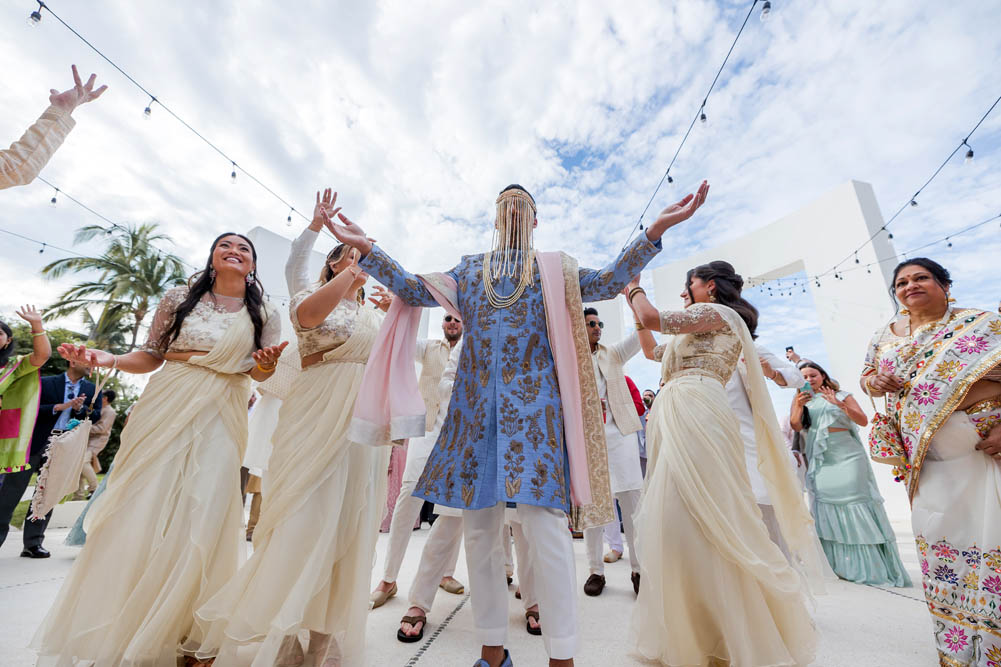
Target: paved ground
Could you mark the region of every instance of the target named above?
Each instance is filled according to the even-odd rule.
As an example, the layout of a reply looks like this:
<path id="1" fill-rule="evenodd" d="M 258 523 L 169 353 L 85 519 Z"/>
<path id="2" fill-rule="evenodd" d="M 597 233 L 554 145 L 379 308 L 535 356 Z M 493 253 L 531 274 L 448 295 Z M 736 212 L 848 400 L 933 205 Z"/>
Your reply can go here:
<path id="1" fill-rule="evenodd" d="M 891 666 L 911 667 L 936 664 L 928 618 L 919 589 L 883 589 L 838 582 L 825 597 L 818 598 L 817 621 L 822 635 L 817 665 L 822 667 Z M 439 592 L 423 644 L 404 645 L 395 639 L 398 620 L 407 610 L 406 593 L 416 567 L 417 555 L 429 533 L 426 528 L 414 533 L 407 562 L 401 574 L 401 595 L 370 614 L 367 631 L 368 664 L 382 666 L 469 667 L 477 656 L 468 597 Z M 33 666 L 35 656 L 24 648 L 55 595 L 77 551 L 61 545 L 66 529 L 51 529 L 46 542 L 54 557 L 38 561 L 20 558 L 20 533 L 12 532 L 7 544 L 0 548 L 0 665 L 5 667 Z M 628 624 L 634 598 L 629 581 L 629 564 L 624 560 L 607 567 L 608 588 L 598 599 L 580 595 L 582 646 L 576 663 L 581 666 L 638 665 L 642 663 L 628 656 Z M 546 665 L 542 641 L 525 633 L 520 601 L 514 599 L 511 587 L 509 645 L 516 665 Z M 918 583 L 918 563 L 905 516 L 893 521 L 899 537 L 901 553 L 913 579 Z M 582 586 L 587 570 L 582 541 L 575 541 L 577 576 Z M 464 558 L 461 554 L 457 578 L 466 582 Z M 386 535 L 379 536 L 379 566 L 386 546 Z M 902 514 L 898 508 L 891 508 L 891 517 Z"/>

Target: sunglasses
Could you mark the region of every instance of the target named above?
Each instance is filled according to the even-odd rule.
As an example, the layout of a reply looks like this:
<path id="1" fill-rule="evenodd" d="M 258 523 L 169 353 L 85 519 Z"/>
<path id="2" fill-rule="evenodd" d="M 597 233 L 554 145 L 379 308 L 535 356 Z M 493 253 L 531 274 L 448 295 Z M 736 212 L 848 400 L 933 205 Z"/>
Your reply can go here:
<path id="1" fill-rule="evenodd" d="M 458 318 L 454 317 L 450 315 L 446 315 L 444 318 L 444 322 L 449 323 L 454 321 L 455 322 L 461 324 L 461 320 Z"/>
<path id="2" fill-rule="evenodd" d="M 587 324 L 589 327 L 593 328 L 596 326 L 602 329 L 603 329 L 604 325 L 605 324 L 601 321 L 588 321 Z"/>

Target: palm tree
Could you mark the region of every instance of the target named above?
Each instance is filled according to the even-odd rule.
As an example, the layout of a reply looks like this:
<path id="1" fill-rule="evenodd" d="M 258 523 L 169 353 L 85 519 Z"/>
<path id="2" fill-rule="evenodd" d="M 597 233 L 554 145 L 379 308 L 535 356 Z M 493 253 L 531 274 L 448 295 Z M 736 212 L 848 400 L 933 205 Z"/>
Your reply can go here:
<path id="1" fill-rule="evenodd" d="M 93 279 L 84 281 L 68 289 L 46 311 L 46 318 L 66 316 L 75 313 L 84 313 L 84 321 L 90 328 L 90 337 L 94 342 L 112 347 L 123 346 L 127 336 L 130 340 L 125 351 L 134 350 L 142 322 L 167 289 L 184 282 L 183 261 L 175 255 L 158 250 L 152 244 L 169 240 L 167 236 L 158 232 L 155 222 L 138 225 L 106 227 L 91 225 L 78 229 L 74 243 L 81 243 L 103 236 L 107 238 L 107 245 L 102 254 L 96 257 L 72 257 L 56 260 L 43 268 L 42 274 L 48 278 L 58 278 L 71 272 L 97 274 Z M 96 305 L 102 309 L 95 320 L 88 310 Z"/>

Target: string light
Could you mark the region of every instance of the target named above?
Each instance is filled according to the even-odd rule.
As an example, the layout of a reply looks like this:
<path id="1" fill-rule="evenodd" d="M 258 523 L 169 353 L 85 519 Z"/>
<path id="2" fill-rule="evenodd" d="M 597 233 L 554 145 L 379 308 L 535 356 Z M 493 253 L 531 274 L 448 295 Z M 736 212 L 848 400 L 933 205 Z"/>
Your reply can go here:
<path id="1" fill-rule="evenodd" d="M 31 12 L 27 20 L 28 25 L 33 27 L 37 27 L 40 23 L 42 19 L 42 16 L 40 11 L 44 5 L 41 1 L 38 2 L 39 8 Z"/>
<path id="2" fill-rule="evenodd" d="M 974 158 L 974 151 L 964 139 L 963 145 L 966 145 L 968 149 L 966 153 L 964 161 L 967 165 L 972 162 Z"/>
<path id="3" fill-rule="evenodd" d="M 767 21 L 770 17 L 771 9 L 771 4 L 770 0 L 765 0 L 762 7 L 759 18 L 763 22 Z"/>
<path id="4" fill-rule="evenodd" d="M 715 75 L 703 100 L 698 110 L 693 116 L 691 121 L 666 169 L 634 226 L 627 237 L 631 239 L 638 229 L 643 230 L 642 222 L 645 216 L 660 190 L 664 182 L 673 183 L 673 179 L 669 174 L 694 127 L 695 123 L 700 120 L 704 123 L 707 119 L 704 112 L 708 99 L 720 77 L 759 0 L 752 0 L 750 7 L 728 51 Z M 624 250 L 628 245 L 629 241 L 623 246 Z"/>
<path id="5" fill-rule="evenodd" d="M 38 252 L 40 253 L 38 254 L 43 254 L 46 246 L 46 243 L 42 242 L 41 247 Z"/>
<path id="6" fill-rule="evenodd" d="M 35 0 L 38 4 L 38 10 L 31 15 L 29 19 L 34 25 L 41 21 L 41 11 L 46 10 L 56 20 L 71 33 L 99 56 L 137 88 L 152 99 L 147 108 L 151 114 L 152 101 L 157 103 L 165 112 L 176 120 L 210 148 L 232 164 L 231 180 L 235 182 L 236 162 L 229 155 L 163 102 L 114 61 L 88 40 L 41 0 Z M 309 221 L 307 217 L 293 207 L 291 203 L 279 195 L 276 191 L 245 168 L 240 166 L 241 172 L 265 191 L 271 196 L 290 208 L 304 220 Z M 332 237 L 328 230 L 324 230 L 328 235 Z"/>
<path id="7" fill-rule="evenodd" d="M 233 169 L 231 173 L 231 183 L 234 184 L 236 183 L 237 179 L 236 165 L 235 160 L 232 164 Z"/>
<path id="8" fill-rule="evenodd" d="M 59 188 L 54 188 L 54 191 L 52 196 L 50 200 L 50 204 L 53 208 L 57 206 L 57 196 L 59 192 Z"/>
<path id="9" fill-rule="evenodd" d="M 849 254 L 831 270 L 819 275 L 828 275 L 850 260 L 857 252 L 871 243 L 881 231 L 887 231 L 887 238 L 893 240 L 893 234 L 888 231 L 888 227 L 909 207 L 913 208 L 918 206 L 918 197 L 939 174 L 964 146 L 968 149 L 966 156 L 972 160 L 972 150 L 968 141 L 1001 102 L 1001 96 L 998 96 L 960 143 L 956 146 L 931 175 L 908 200 L 904 202 L 876 233 L 872 234 L 867 240 Z"/>
<path id="10" fill-rule="evenodd" d="M 287 223 L 286 221 L 287 226 L 291 226 L 292 224 L 292 213 L 294 212 L 294 208 L 290 208 L 290 211 L 287 218 Z"/>
<path id="11" fill-rule="evenodd" d="M 150 101 L 147 105 L 144 110 L 144 119 L 149 120 L 151 116 L 151 108 L 154 102 L 156 102 L 156 98 L 151 95 Z"/>

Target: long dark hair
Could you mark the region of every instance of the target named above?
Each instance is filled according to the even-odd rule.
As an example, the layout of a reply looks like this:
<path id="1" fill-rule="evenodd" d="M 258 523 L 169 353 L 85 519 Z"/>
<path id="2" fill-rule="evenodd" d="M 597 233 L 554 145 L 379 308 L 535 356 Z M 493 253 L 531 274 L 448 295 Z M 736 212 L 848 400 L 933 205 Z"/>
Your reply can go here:
<path id="1" fill-rule="evenodd" d="M 253 278 L 246 286 L 244 302 L 254 327 L 254 347 L 259 350 L 262 346 L 261 338 L 264 325 L 264 289 L 256 271 L 257 255 L 253 242 L 244 235 L 233 232 L 227 232 L 220 235 L 213 241 L 205 268 L 189 278 L 187 296 L 174 311 L 172 323 L 157 343 L 159 350 L 166 351 L 179 335 L 184 321 L 205 294 L 210 293 L 216 279 L 212 274 L 212 261 L 215 250 L 220 240 L 228 236 L 238 236 L 250 246 L 256 269 L 252 273 Z"/>
<path id="2" fill-rule="evenodd" d="M 949 271 L 937 262 L 928 258 L 922 257 L 918 257 L 903 261 L 895 267 L 889 291 L 890 295 L 898 310 L 900 305 L 896 297 L 896 281 L 902 269 L 908 266 L 920 266 L 929 272 L 937 283 L 947 295 L 953 283 Z"/>
<path id="3" fill-rule="evenodd" d="M 704 282 L 715 281 L 716 288 L 714 294 L 716 303 L 729 307 L 736 311 L 745 322 L 753 339 L 756 338 L 756 329 L 758 322 L 758 310 L 749 302 L 740 295 L 744 284 L 743 278 L 735 272 L 734 267 L 726 261 L 718 260 L 698 266 L 688 272 L 686 280 L 686 285 L 691 301 L 695 301 L 691 286 L 692 278 L 697 277 Z"/>
<path id="4" fill-rule="evenodd" d="M 804 361 L 799 364 L 799 369 L 805 368 L 809 367 L 819 372 L 823 378 L 823 385 L 826 386 L 836 392 L 840 390 L 840 386 L 838 382 L 831 378 L 825 369 L 818 364 L 812 361 Z"/>
<path id="5" fill-rule="evenodd" d="M 0 349 L 0 367 L 6 365 L 10 358 L 13 356 L 15 348 L 15 343 L 12 330 L 6 323 L 0 321 L 0 328 L 6 335 L 8 339 L 8 343 L 4 348 Z"/>

